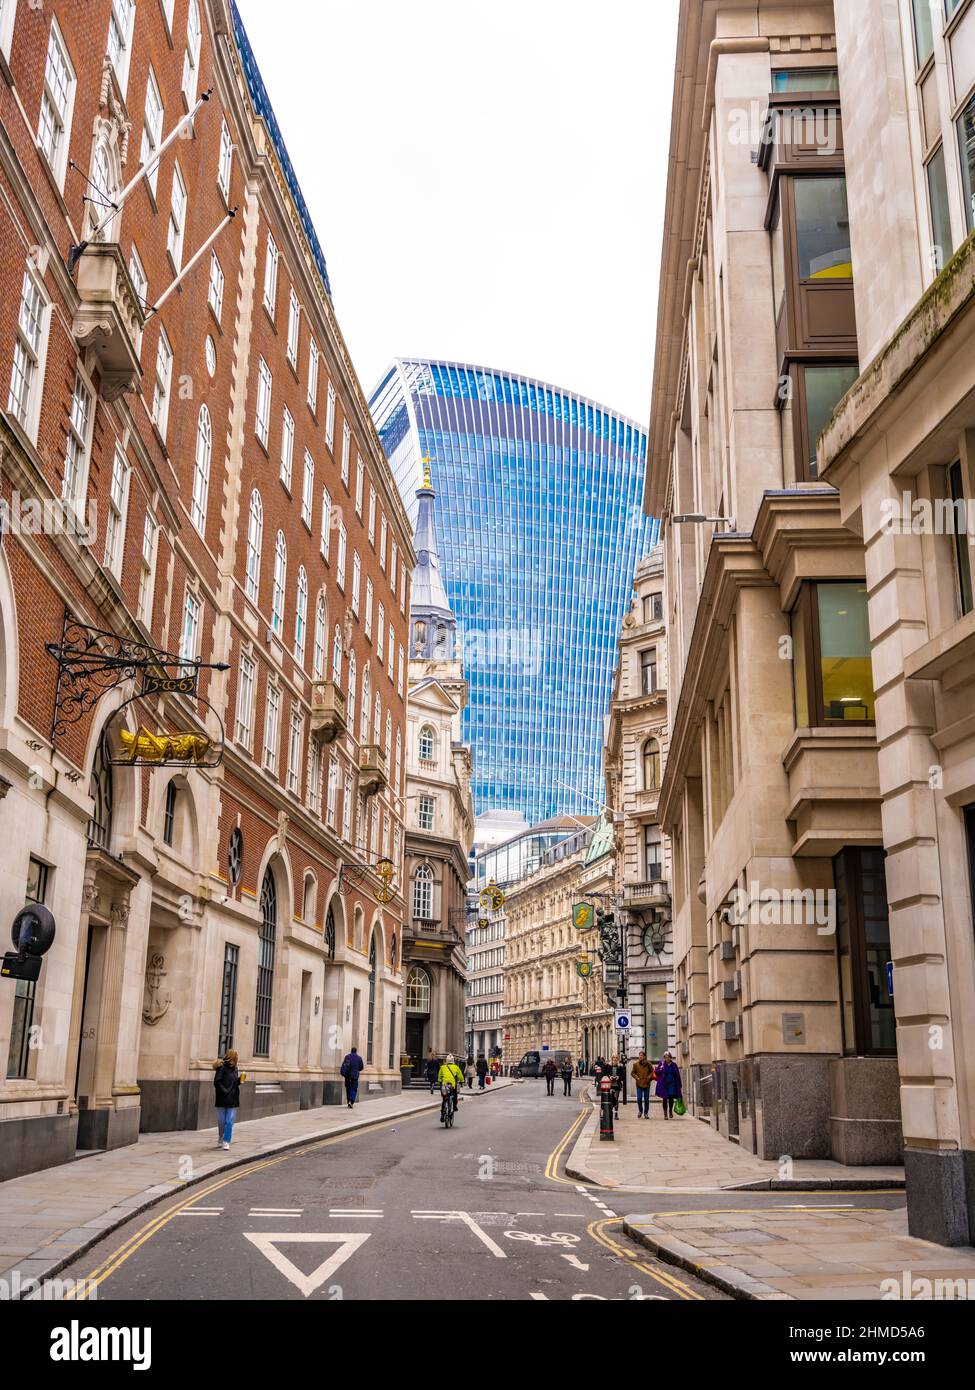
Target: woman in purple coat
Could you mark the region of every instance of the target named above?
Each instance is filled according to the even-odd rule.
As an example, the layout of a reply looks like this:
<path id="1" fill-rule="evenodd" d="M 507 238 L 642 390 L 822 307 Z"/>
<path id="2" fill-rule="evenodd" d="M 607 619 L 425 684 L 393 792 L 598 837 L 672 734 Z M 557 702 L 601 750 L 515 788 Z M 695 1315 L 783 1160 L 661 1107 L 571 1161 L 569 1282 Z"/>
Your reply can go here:
<path id="1" fill-rule="evenodd" d="M 656 1083 L 655 1094 L 662 1102 L 664 1118 L 669 1119 L 673 1117 L 675 1100 L 682 1098 L 681 1072 L 668 1051 L 655 1070 Z"/>

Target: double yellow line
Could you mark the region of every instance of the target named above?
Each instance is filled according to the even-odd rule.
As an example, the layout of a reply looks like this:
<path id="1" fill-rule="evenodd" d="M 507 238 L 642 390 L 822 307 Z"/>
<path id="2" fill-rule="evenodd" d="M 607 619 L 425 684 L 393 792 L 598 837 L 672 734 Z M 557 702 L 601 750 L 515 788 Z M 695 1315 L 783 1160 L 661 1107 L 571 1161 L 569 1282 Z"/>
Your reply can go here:
<path id="1" fill-rule="evenodd" d="M 200 1189 L 194 1188 L 191 1194 L 154 1218 L 130 1237 L 87 1276 L 81 1278 L 75 1286 L 65 1294 L 65 1300 L 84 1301 L 142 1246 L 187 1208 L 233 1183 L 259 1172 L 362 1134 L 361 1128 L 341 1133 L 274 1157 L 246 1164 L 229 1174 Z M 368 1127 L 372 1132 L 429 1114 L 430 1110 L 421 1110 L 412 1115 L 400 1116 Z"/>
<path id="2" fill-rule="evenodd" d="M 567 1147 L 588 1117 L 588 1113 L 584 1096 L 580 1101 L 580 1109 L 578 1114 L 548 1158 L 545 1170 L 545 1177 L 554 1182 L 572 1187 L 587 1186 L 559 1175 L 558 1170 L 559 1163 Z"/>
<path id="3" fill-rule="evenodd" d="M 616 1256 L 629 1262 L 633 1268 L 644 1273 L 653 1279 L 661 1286 L 685 1301 L 705 1301 L 703 1296 L 674 1275 L 649 1265 L 643 1259 L 609 1237 L 606 1233 L 607 1228 L 622 1226 L 621 1218 L 596 1221 L 587 1227 L 587 1233 Z"/>

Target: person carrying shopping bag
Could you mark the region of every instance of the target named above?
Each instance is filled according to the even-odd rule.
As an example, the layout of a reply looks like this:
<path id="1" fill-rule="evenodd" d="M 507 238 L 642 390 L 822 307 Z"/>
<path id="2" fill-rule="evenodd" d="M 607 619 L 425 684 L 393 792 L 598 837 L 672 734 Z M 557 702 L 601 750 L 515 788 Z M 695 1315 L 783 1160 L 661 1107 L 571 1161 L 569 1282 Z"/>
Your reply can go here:
<path id="1" fill-rule="evenodd" d="M 656 1094 L 663 1104 L 664 1117 L 668 1119 L 673 1118 L 675 1102 L 682 1101 L 682 1085 L 680 1072 L 669 1051 L 655 1070 L 656 1082 Z"/>

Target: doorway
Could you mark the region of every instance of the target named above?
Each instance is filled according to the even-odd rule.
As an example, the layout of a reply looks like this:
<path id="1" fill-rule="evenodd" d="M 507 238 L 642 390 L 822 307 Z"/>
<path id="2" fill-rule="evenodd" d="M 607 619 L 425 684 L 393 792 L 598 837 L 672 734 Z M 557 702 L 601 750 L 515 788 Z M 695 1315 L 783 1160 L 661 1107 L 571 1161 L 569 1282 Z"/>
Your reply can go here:
<path id="1" fill-rule="evenodd" d="M 405 1050 L 411 1059 L 412 1073 L 414 1077 L 422 1075 L 424 1068 L 424 1037 L 427 1020 L 425 1016 L 417 1015 L 408 1015 L 406 1020 L 405 1037 Z"/>

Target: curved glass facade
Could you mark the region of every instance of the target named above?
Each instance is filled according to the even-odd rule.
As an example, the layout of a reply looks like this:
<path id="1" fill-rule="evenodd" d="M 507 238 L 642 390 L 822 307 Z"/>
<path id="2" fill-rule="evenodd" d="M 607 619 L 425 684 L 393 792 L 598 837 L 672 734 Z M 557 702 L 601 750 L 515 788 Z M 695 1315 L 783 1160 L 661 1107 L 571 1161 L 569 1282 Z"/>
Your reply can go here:
<path id="1" fill-rule="evenodd" d="M 521 811 L 532 825 L 566 812 L 592 814 L 604 801 L 601 765 L 603 720 L 607 710 L 619 628 L 629 599 L 636 562 L 657 540 L 658 526 L 641 512 L 647 434 L 639 425 L 590 400 L 532 379 L 463 364 L 399 358 L 372 394 L 372 412 L 403 499 L 415 524 L 423 458 L 430 459 L 443 578 L 457 623 L 469 692 L 464 732 L 473 747 L 475 808 L 479 812 L 498 807 Z"/>

